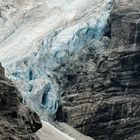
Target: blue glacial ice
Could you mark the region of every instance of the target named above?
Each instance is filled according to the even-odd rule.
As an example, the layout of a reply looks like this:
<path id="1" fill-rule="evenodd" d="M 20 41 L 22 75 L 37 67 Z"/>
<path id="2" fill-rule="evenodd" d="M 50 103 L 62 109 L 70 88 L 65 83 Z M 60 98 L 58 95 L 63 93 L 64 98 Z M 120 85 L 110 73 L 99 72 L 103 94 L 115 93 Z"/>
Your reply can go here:
<path id="1" fill-rule="evenodd" d="M 26 104 L 37 112 L 43 120 L 53 119 L 58 108 L 61 95 L 59 91 L 59 86 L 56 80 L 55 74 L 54 74 L 53 70 L 59 66 L 61 62 L 67 60 L 70 54 L 74 54 L 78 52 L 85 44 L 89 42 L 93 39 L 100 39 L 104 33 L 104 29 L 107 23 L 107 19 L 111 10 L 111 1 L 108 0 L 108 3 L 104 9 L 101 13 L 97 18 L 96 22 L 91 20 L 86 21 L 82 22 L 82 21 L 76 23 L 70 26 L 66 26 L 54 29 L 48 33 L 48 35 L 40 43 L 37 51 L 30 54 L 30 56 L 24 58 L 14 63 L 9 64 L 6 69 L 9 77 L 16 83 L 18 83 L 18 87 L 22 93 L 24 100 Z"/>

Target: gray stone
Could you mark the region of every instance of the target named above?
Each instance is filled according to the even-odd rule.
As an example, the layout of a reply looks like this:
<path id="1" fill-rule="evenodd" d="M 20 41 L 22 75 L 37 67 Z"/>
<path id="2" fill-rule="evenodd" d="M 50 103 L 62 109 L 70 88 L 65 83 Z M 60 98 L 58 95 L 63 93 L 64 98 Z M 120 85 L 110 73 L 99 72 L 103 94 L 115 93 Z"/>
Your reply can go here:
<path id="1" fill-rule="evenodd" d="M 60 68 L 60 72 L 59 79 L 62 91 L 64 92 L 62 98 L 62 104 L 59 109 L 57 115 L 56 119 L 67 123 L 86 135 L 90 136 L 98 140 L 140 140 L 140 39 L 140 2 L 136 0 L 128 0 L 121 3 L 115 3 L 113 10 L 110 17 L 111 31 L 111 37 L 110 44 L 106 46 L 104 43 L 99 45 L 94 41 L 90 43 L 82 49 L 78 56 L 73 56 L 73 60 Z M 97 50 L 103 50 L 100 52 Z"/>
<path id="2" fill-rule="evenodd" d="M 5 77 L 4 70 L 5 69 L 1 67 L 1 63 L 0 65 L 0 140 L 38 140 L 37 136 L 34 133 L 39 129 L 43 126 L 42 125 L 38 115 L 34 112 L 32 111 L 22 104 L 22 98 L 20 93 L 11 81 Z"/>

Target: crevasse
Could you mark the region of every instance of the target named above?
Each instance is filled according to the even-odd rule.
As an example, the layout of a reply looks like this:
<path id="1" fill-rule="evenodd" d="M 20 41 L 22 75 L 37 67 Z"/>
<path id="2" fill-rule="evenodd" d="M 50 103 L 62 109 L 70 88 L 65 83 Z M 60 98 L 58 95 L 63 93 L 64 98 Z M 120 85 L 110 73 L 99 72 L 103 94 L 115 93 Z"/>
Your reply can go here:
<path id="1" fill-rule="evenodd" d="M 89 42 L 93 39 L 100 39 L 104 33 L 104 29 L 107 23 L 107 19 L 111 10 L 112 5 L 111 0 L 108 0 L 105 6 L 99 16 L 97 17 L 96 22 L 92 20 L 78 22 L 70 26 L 66 26 L 57 28 L 50 31 L 44 40 L 40 44 L 37 51 L 31 53 L 30 56 L 26 57 L 23 59 L 11 64 L 7 66 L 7 70 L 10 78 L 14 80 L 17 84 L 22 93 L 25 103 L 30 107 L 40 114 L 41 118 L 47 121 L 49 118 L 53 119 L 57 110 L 59 105 L 59 101 L 61 97 L 61 93 L 59 91 L 59 86 L 56 80 L 56 75 L 53 70 L 57 68 L 60 65 L 62 61 L 69 59 L 70 55 L 78 52 L 85 44 Z"/>

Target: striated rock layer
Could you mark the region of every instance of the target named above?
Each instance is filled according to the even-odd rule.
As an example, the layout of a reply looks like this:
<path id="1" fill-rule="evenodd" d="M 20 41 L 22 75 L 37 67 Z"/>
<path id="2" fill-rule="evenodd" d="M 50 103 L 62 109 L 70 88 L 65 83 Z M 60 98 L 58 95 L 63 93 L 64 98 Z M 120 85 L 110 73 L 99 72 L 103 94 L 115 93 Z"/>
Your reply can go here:
<path id="1" fill-rule="evenodd" d="M 111 31 L 106 33 L 107 37 L 103 37 L 101 41 L 93 41 L 85 46 L 78 55 L 72 57 L 75 59 L 66 64 L 63 65 L 55 71 L 60 71 L 60 77 L 58 80 L 61 85 L 61 90 L 64 91 L 62 98 L 62 106 L 60 106 L 57 115 L 57 119 L 65 122 L 69 124 L 81 132 L 94 138 L 97 140 L 122 140 L 126 139 L 131 140 L 140 140 L 140 9 L 140 3 L 136 0 L 128 0 L 121 3 L 115 3 L 114 8 L 111 14 L 109 22 L 111 27 Z"/>
<path id="2" fill-rule="evenodd" d="M 21 95 L 17 89 L 9 79 L 5 78 L 4 70 L 5 69 L 1 67 L 1 63 L 0 66 L 0 140 L 35 140 L 39 139 L 33 134 L 35 132 L 42 127 L 42 125 L 38 116 L 35 112 L 33 112 L 26 107 L 20 102 L 22 102 L 22 98 Z"/>

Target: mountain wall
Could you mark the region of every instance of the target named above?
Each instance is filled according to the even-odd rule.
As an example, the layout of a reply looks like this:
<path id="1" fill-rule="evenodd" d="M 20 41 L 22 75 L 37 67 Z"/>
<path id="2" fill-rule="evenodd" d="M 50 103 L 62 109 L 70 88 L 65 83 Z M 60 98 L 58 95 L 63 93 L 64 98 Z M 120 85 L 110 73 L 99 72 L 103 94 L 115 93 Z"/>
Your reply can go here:
<path id="1" fill-rule="evenodd" d="M 114 3 L 114 6 L 110 17 L 108 21 L 111 30 L 104 35 L 101 40 L 94 40 L 89 43 L 80 51 L 78 55 L 74 55 L 69 63 L 62 65 L 59 69 L 55 70 L 60 73 L 58 81 L 60 82 L 61 88 L 63 92 L 61 104 L 57 113 L 57 120 L 66 122 L 67 123 L 86 135 L 88 135 L 98 140 L 140 140 L 140 9 L 140 5 L 139 1 L 135 0 L 127 1 L 122 1 Z"/>

